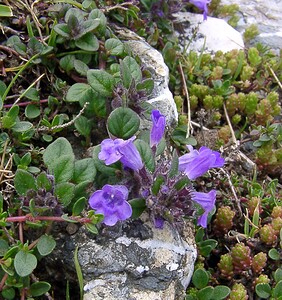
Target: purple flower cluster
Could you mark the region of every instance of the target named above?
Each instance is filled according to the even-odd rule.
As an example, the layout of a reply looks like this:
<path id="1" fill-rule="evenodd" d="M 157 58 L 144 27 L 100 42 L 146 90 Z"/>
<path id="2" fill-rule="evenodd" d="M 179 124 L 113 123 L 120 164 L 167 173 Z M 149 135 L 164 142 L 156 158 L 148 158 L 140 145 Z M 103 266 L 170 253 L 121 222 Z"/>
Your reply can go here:
<path id="1" fill-rule="evenodd" d="M 201 147 L 198 151 L 193 149 L 192 145 L 186 145 L 190 152 L 184 155 L 179 158 L 179 170 L 184 172 L 191 181 L 201 176 L 206 173 L 209 169 L 213 168 L 222 167 L 224 164 L 224 160 L 217 151 L 213 151 L 206 147 Z"/>
<path id="2" fill-rule="evenodd" d="M 99 160 L 104 160 L 106 165 L 112 164 L 120 160 L 124 166 L 130 168 L 134 170 L 138 170 L 143 167 L 143 163 L 140 155 L 136 147 L 133 142 L 136 138 L 135 136 L 127 140 L 119 139 L 112 140 L 114 139 L 106 139 L 102 141 L 101 146 L 101 150 L 98 156 Z"/>
<path id="3" fill-rule="evenodd" d="M 110 185 L 106 184 L 102 189 L 94 192 L 91 196 L 89 200 L 89 205 L 94 209 L 96 213 L 104 215 L 103 223 L 109 226 L 113 226 L 120 220 L 125 220 L 131 217 L 132 213 L 132 209 L 130 205 L 126 200 L 128 199 L 128 190 L 125 186 L 121 185 Z"/>
<path id="4" fill-rule="evenodd" d="M 206 147 L 202 147 L 198 150 L 193 149 L 191 145 L 187 145 L 189 152 L 179 157 L 179 163 L 178 174 L 174 179 L 169 176 L 168 163 L 163 161 L 159 166 L 156 171 L 152 173 L 148 172 L 144 166 L 139 152 L 134 144 L 135 136 L 127 140 L 119 139 L 105 139 L 101 144 L 101 149 L 98 156 L 107 166 L 120 160 L 124 167 L 129 168 L 136 172 L 133 179 L 141 182 L 136 182 L 129 179 L 130 184 L 136 184 L 137 188 L 139 194 L 134 196 L 146 198 L 147 206 L 151 211 L 153 215 L 156 227 L 161 228 L 167 215 L 168 219 L 177 220 L 191 213 L 191 200 L 197 203 L 203 208 L 204 212 L 198 219 L 198 225 L 206 228 L 208 215 L 212 210 L 215 204 L 216 196 L 216 191 L 212 190 L 207 193 L 193 191 L 192 183 L 178 191 L 175 187 L 176 181 L 186 176 L 192 181 L 205 173 L 210 169 L 224 166 L 224 160 L 217 151 L 213 151 Z M 112 185 L 106 184 L 102 189 L 94 192 L 89 199 L 89 204 L 96 212 L 104 215 L 104 223 L 110 226 L 115 225 L 117 221 L 129 218 L 132 214 L 132 209 L 130 205 L 127 201 L 129 192 L 125 185 Z M 157 146 L 164 135 L 166 123 L 165 118 L 158 110 L 153 110 L 151 116 L 152 122 L 152 126 L 150 134 L 150 146 L 154 155 Z M 163 179 L 163 183 L 159 188 L 157 192 L 152 190 L 153 184 L 161 172 Z"/>

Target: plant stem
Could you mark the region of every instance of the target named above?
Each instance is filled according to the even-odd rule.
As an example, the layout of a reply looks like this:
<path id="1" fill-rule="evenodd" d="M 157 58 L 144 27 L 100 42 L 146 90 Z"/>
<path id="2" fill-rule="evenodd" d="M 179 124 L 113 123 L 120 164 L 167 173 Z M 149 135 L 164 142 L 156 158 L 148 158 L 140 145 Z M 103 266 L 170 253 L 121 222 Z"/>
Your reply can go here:
<path id="1" fill-rule="evenodd" d="M 7 217 L 6 220 L 8 222 L 24 222 L 28 221 L 32 222 L 39 221 L 52 221 L 63 222 L 68 221 L 61 217 L 49 216 L 38 216 L 34 217 L 31 215 L 24 215 L 26 216 L 21 216 Z M 90 223 L 91 221 L 91 219 L 89 218 L 71 217 L 68 218 L 74 221 L 81 223 Z"/>
<path id="2" fill-rule="evenodd" d="M 32 56 L 21 68 L 11 81 L 9 85 L 6 89 L 2 97 L 2 102 L 4 103 L 7 96 L 10 90 L 14 84 L 17 79 L 21 74 L 31 63 L 31 62 L 39 56 L 39 54 L 35 54 L 37 55 Z"/>

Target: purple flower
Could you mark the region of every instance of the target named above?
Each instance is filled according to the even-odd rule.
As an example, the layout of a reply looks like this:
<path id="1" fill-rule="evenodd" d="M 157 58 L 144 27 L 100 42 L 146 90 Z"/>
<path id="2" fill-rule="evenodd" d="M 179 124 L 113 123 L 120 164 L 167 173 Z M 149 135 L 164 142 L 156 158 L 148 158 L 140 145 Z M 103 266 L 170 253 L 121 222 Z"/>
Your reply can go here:
<path id="1" fill-rule="evenodd" d="M 196 6 L 198 9 L 203 10 L 203 14 L 204 20 L 207 20 L 208 7 L 207 5 L 212 1 L 210 0 L 189 0 L 189 2 Z"/>
<path id="2" fill-rule="evenodd" d="M 184 172 L 190 180 L 193 180 L 207 172 L 210 168 L 222 167 L 224 164 L 224 158 L 221 157 L 219 152 L 212 150 L 206 147 L 201 147 L 198 151 L 193 149 L 192 145 L 186 145 L 190 152 L 179 157 L 179 170 Z"/>
<path id="3" fill-rule="evenodd" d="M 162 138 L 164 134 L 165 128 L 166 123 L 165 116 L 160 113 L 159 110 L 153 110 L 151 114 L 151 117 L 153 124 L 150 135 L 150 144 L 151 148 L 159 143 Z"/>
<path id="4" fill-rule="evenodd" d="M 207 227 L 207 220 L 208 214 L 213 208 L 215 204 L 216 196 L 216 192 L 215 190 L 211 190 L 209 193 L 199 192 L 192 192 L 191 194 L 192 200 L 198 203 L 203 208 L 205 212 L 198 218 L 198 225 L 199 225 L 205 228 Z"/>
<path id="5" fill-rule="evenodd" d="M 164 221 L 165 221 L 162 217 L 158 216 L 155 216 L 154 218 L 154 222 L 155 228 L 162 229 L 163 229 L 164 225 Z"/>
<path id="6" fill-rule="evenodd" d="M 124 166 L 130 168 L 134 170 L 140 170 L 143 166 L 142 160 L 140 155 L 136 147 L 133 142 L 136 137 L 134 136 L 127 140 L 119 139 L 106 139 L 102 141 L 101 146 L 101 150 L 98 156 L 100 160 L 104 160 L 106 165 L 109 165 L 118 161 L 119 159 L 123 164 Z"/>
<path id="7" fill-rule="evenodd" d="M 120 220 L 124 220 L 129 218 L 132 214 L 132 209 L 129 203 L 126 201 L 128 197 L 128 190 L 125 186 L 121 185 L 111 185 L 105 184 L 102 190 L 98 190 L 93 193 L 90 197 L 89 201 L 89 205 L 94 209 L 96 213 L 103 214 L 104 218 L 103 223 L 109 226 L 113 226 Z"/>

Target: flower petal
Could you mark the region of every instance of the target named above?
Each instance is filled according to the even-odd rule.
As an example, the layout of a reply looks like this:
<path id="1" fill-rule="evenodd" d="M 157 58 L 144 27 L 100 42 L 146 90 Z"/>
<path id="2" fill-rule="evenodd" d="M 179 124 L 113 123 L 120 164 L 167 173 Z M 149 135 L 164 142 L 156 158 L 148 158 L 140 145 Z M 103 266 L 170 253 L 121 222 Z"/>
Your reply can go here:
<path id="1" fill-rule="evenodd" d="M 158 145 L 163 136 L 165 131 L 165 127 L 166 123 L 165 116 L 161 114 L 159 110 L 153 110 L 151 114 L 151 118 L 153 123 L 151 130 L 150 137 L 150 146 L 151 148 L 154 146 Z"/>

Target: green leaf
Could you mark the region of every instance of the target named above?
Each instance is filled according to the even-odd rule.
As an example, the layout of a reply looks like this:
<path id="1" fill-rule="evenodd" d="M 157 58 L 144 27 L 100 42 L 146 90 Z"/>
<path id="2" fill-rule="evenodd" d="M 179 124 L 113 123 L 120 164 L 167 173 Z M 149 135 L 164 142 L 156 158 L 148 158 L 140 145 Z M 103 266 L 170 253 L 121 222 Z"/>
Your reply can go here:
<path id="1" fill-rule="evenodd" d="M 139 65 L 134 58 L 128 56 L 124 58 L 123 61 L 127 66 L 130 71 L 131 75 L 134 79 L 136 83 L 140 82 L 142 78 L 142 73 Z"/>
<path id="2" fill-rule="evenodd" d="M 39 101 L 40 99 L 38 90 L 35 88 L 31 88 L 25 92 L 24 97 L 25 97 L 33 101 Z"/>
<path id="3" fill-rule="evenodd" d="M 50 180 L 48 178 L 46 173 L 44 172 L 43 172 L 39 174 L 36 179 L 36 183 L 38 188 L 45 189 L 46 191 L 50 191 L 52 188 L 52 184 Z"/>
<path id="4" fill-rule="evenodd" d="M 76 36 L 76 38 L 84 35 L 88 33 L 90 33 L 100 25 L 100 20 L 98 19 L 88 19 L 88 20 L 83 22 L 83 29 L 80 34 Z"/>
<path id="5" fill-rule="evenodd" d="M 73 150 L 71 145 L 67 139 L 63 137 L 61 137 L 57 139 L 51 144 L 46 148 L 43 154 L 43 160 L 46 165 L 49 166 L 58 158 L 59 158 L 63 155 L 69 155 L 74 157 L 74 155 Z"/>
<path id="6" fill-rule="evenodd" d="M 4 299 L 7 300 L 11 300 L 15 299 L 15 289 L 13 288 L 4 288 L 1 293 Z"/>
<path id="7" fill-rule="evenodd" d="M 70 30 L 67 24 L 56 24 L 54 27 L 54 31 L 61 36 L 65 38 L 69 38 L 70 36 Z"/>
<path id="8" fill-rule="evenodd" d="M 49 254 L 53 251 L 56 246 L 56 242 L 52 236 L 48 235 L 45 234 L 40 237 L 38 242 L 37 245 L 37 249 L 40 254 L 40 255 L 45 256 Z"/>
<path id="9" fill-rule="evenodd" d="M 208 286 L 200 290 L 197 294 L 197 299 L 200 300 L 208 300 L 212 299 L 213 295 L 213 292 L 214 288 L 210 286 Z"/>
<path id="10" fill-rule="evenodd" d="M 152 93 L 154 86 L 154 81 L 152 79 L 148 78 L 141 82 L 137 83 L 136 87 L 137 91 L 140 91 L 145 90 L 148 95 L 150 95 Z"/>
<path id="11" fill-rule="evenodd" d="M 74 257 L 74 261 L 76 272 L 78 279 L 80 291 L 80 300 L 84 299 L 83 298 L 84 285 L 83 282 L 83 276 L 81 268 L 79 263 L 78 256 L 78 247 L 75 248 Z"/>
<path id="12" fill-rule="evenodd" d="M 201 289 L 202 289 L 207 286 L 207 285 L 209 281 L 209 274 L 204 269 L 198 268 L 194 273 L 192 277 L 192 282 L 196 288 Z"/>
<path id="13" fill-rule="evenodd" d="M 51 285 L 47 282 L 41 281 L 37 281 L 39 282 L 32 283 L 29 290 L 31 294 L 33 297 L 37 297 L 43 295 L 49 291 L 51 287 Z"/>
<path id="14" fill-rule="evenodd" d="M 89 69 L 89 67 L 83 62 L 81 60 L 75 59 L 74 62 L 74 68 L 77 73 L 83 76 L 86 76 L 87 72 Z"/>
<path id="15" fill-rule="evenodd" d="M 146 208 L 146 203 L 145 199 L 141 198 L 136 198 L 129 201 L 130 206 L 131 204 L 132 210 L 132 214 L 131 218 L 135 219 L 139 217 Z"/>
<path id="16" fill-rule="evenodd" d="M 93 52 L 97 51 L 99 48 L 99 42 L 97 38 L 94 34 L 90 32 L 82 36 L 82 37 L 75 41 L 75 45 L 79 48 L 86 51 Z"/>
<path id="17" fill-rule="evenodd" d="M 103 13 L 100 9 L 93 9 L 90 13 L 89 12 L 88 19 L 99 19 L 99 23 L 100 23 L 96 30 L 97 31 L 101 34 L 100 35 L 104 36 L 105 34 L 107 22 L 107 19 Z"/>
<path id="18" fill-rule="evenodd" d="M 0 17 L 12 17 L 13 15 L 12 11 L 10 7 L 6 5 L 0 5 Z"/>
<path id="19" fill-rule="evenodd" d="M 59 63 L 60 63 L 61 68 L 65 70 L 68 73 L 74 69 L 75 56 L 73 55 L 67 55 L 62 58 L 61 58 Z"/>
<path id="20" fill-rule="evenodd" d="M 282 280 L 282 268 L 281 267 L 277 269 L 274 274 L 274 278 L 276 282 L 280 282 L 278 281 Z"/>
<path id="21" fill-rule="evenodd" d="M 271 293 L 271 288 L 269 284 L 267 283 L 260 283 L 256 285 L 255 289 L 256 293 L 260 298 L 267 299 L 270 297 Z"/>
<path id="22" fill-rule="evenodd" d="M 27 191 L 30 190 L 36 190 L 37 188 L 35 179 L 33 175 L 26 171 L 22 169 L 18 169 L 16 172 L 14 180 L 14 185 L 16 190 L 19 195 L 26 195 Z"/>
<path id="23" fill-rule="evenodd" d="M 273 248 L 269 250 L 268 255 L 272 260 L 276 260 L 276 261 L 280 260 L 280 254 L 277 249 Z"/>
<path id="24" fill-rule="evenodd" d="M 165 181 L 164 177 L 162 175 L 158 175 L 155 179 L 152 186 L 152 192 L 154 196 L 155 194 L 155 197 L 158 193 L 161 187 L 161 186 Z"/>
<path id="25" fill-rule="evenodd" d="M 59 158 L 55 159 L 51 165 L 49 167 L 50 172 L 54 175 L 56 184 L 68 181 L 69 180 L 73 177 L 74 169 L 74 159 L 73 155 L 63 155 Z"/>
<path id="26" fill-rule="evenodd" d="M 110 74 L 103 70 L 94 70 L 92 69 L 87 72 L 87 78 L 88 82 L 94 91 L 101 96 L 103 96 L 108 97 L 112 95 L 115 83 L 115 81 L 114 77 Z"/>
<path id="27" fill-rule="evenodd" d="M 218 243 L 217 241 L 212 239 L 209 239 L 198 243 L 199 252 L 200 252 L 202 256 L 207 257 L 209 254 L 210 256 L 211 251 L 216 247 Z"/>
<path id="28" fill-rule="evenodd" d="M 90 232 L 94 234 L 98 234 L 98 232 L 97 228 L 94 224 L 88 223 L 86 224 L 85 225 L 86 229 Z"/>
<path id="29" fill-rule="evenodd" d="M 169 173 L 169 178 L 170 178 L 178 174 L 179 161 L 178 156 L 176 149 L 174 149 L 172 158 L 171 167 Z"/>
<path id="30" fill-rule="evenodd" d="M 89 137 L 91 132 L 91 123 L 89 119 L 83 116 L 80 116 L 75 122 L 74 124 L 76 129 L 79 133 L 85 137 Z"/>
<path id="31" fill-rule="evenodd" d="M 29 122 L 25 121 L 17 121 L 15 125 L 12 126 L 12 129 L 14 132 L 21 133 L 25 132 L 31 129 L 32 127 L 33 129 L 33 124 Z"/>
<path id="32" fill-rule="evenodd" d="M 66 97 L 66 101 L 69 102 L 79 102 L 83 101 L 83 103 L 88 102 L 92 101 L 91 100 L 95 95 L 93 90 L 90 85 L 83 83 L 76 83 L 70 87 L 67 93 Z"/>
<path id="33" fill-rule="evenodd" d="M 73 216 L 77 216 L 80 215 L 84 208 L 86 203 L 86 198 L 84 197 L 82 197 L 76 201 L 73 206 L 72 210 L 72 214 Z"/>
<path id="34" fill-rule="evenodd" d="M 277 297 L 282 296 L 282 280 L 280 280 L 275 286 L 273 290 L 273 294 L 272 295 L 273 297 Z"/>
<path id="35" fill-rule="evenodd" d="M 124 51 L 124 47 L 123 43 L 119 40 L 114 38 L 109 38 L 111 39 L 106 40 L 105 44 L 105 48 L 109 53 L 111 55 L 121 55 Z"/>
<path id="36" fill-rule="evenodd" d="M 24 277 L 30 275 L 36 267 L 37 265 L 37 260 L 35 256 L 35 255 L 32 254 L 21 250 L 16 254 L 14 261 L 14 266 L 17 273 L 20 277 Z"/>
<path id="37" fill-rule="evenodd" d="M 130 88 L 132 81 L 133 78 L 132 78 L 130 70 L 127 64 L 123 61 L 121 61 L 120 64 L 120 73 L 122 80 L 122 82 L 125 88 L 128 89 Z"/>
<path id="38" fill-rule="evenodd" d="M 75 184 L 74 195 L 73 199 L 78 199 L 82 197 L 88 197 L 88 193 L 89 194 L 87 191 L 89 187 L 92 183 L 93 186 L 93 181 L 84 181 L 77 184 Z"/>
<path id="39" fill-rule="evenodd" d="M 140 123 L 140 119 L 138 115 L 132 110 L 129 108 L 120 107 L 111 112 L 109 116 L 108 121 L 108 128 L 110 132 L 110 133 L 119 138 L 127 139 L 131 137 L 138 131 Z"/>
<path id="40" fill-rule="evenodd" d="M 40 110 L 38 106 L 33 104 L 30 104 L 26 106 L 25 111 L 25 116 L 30 119 L 32 119 L 37 118 L 40 114 Z"/>
<path id="41" fill-rule="evenodd" d="M 96 175 L 96 170 L 93 158 L 84 158 L 86 159 L 82 159 L 75 162 L 74 167 L 74 172 L 73 176 L 72 181 L 77 184 L 86 181 L 93 181 Z"/>
<path id="42" fill-rule="evenodd" d="M 205 232 L 204 228 L 200 227 L 197 231 L 195 237 L 195 242 L 198 243 L 202 241 L 205 234 Z"/>
<path id="43" fill-rule="evenodd" d="M 0 239 L 0 255 L 1 257 L 5 255 L 5 254 L 8 250 L 9 249 L 9 245 L 7 241 L 6 240 Z"/>
<path id="44" fill-rule="evenodd" d="M 216 286 L 215 286 L 213 291 L 213 295 L 212 299 L 217 300 L 226 299 L 226 298 L 230 293 L 230 288 L 226 286 L 220 285 Z"/>
<path id="45" fill-rule="evenodd" d="M 68 182 L 64 182 L 55 186 L 55 195 L 59 198 L 60 202 L 61 203 L 62 203 L 64 207 L 68 206 L 71 202 L 73 198 L 74 194 L 74 190 L 75 188 L 74 184 Z"/>
<path id="46" fill-rule="evenodd" d="M 151 172 L 153 172 L 155 169 L 155 162 L 152 151 L 150 147 L 147 143 L 142 140 L 137 139 L 134 143 L 138 151 L 139 152 L 143 162 L 144 162 L 147 169 Z"/>

